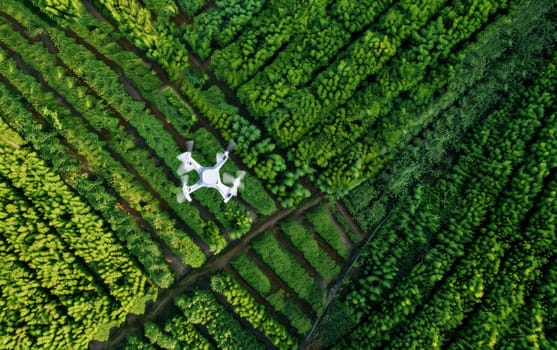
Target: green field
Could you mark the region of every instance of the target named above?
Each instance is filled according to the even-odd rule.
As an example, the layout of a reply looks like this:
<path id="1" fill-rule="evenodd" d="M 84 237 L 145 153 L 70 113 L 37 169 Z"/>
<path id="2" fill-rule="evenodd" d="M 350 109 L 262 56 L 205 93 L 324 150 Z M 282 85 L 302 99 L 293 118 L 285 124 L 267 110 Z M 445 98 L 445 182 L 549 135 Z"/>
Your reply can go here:
<path id="1" fill-rule="evenodd" d="M 557 349 L 557 2 L 545 0 L 376 0 L 372 1 L 294 0 L 1 0 L 0 15 L 0 349 Z M 181 187 L 176 156 L 185 151 L 187 140 L 195 141 L 194 158 L 209 165 L 230 139 L 238 143 L 223 171 L 246 170 L 243 192 L 226 204 L 215 190 L 202 189 L 192 194 L 193 201 L 180 204 L 175 199 Z"/>

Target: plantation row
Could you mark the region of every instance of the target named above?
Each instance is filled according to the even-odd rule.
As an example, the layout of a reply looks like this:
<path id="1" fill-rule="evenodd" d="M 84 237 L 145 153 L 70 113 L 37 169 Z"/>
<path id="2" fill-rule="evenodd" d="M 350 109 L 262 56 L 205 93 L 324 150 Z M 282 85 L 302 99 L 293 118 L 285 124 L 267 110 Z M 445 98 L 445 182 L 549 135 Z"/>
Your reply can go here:
<path id="1" fill-rule="evenodd" d="M 554 87 L 557 83 L 557 63 L 555 55 L 534 83 L 524 90 L 514 90 L 505 103 L 500 105 L 469 131 L 468 142 L 455 151 L 461 156 L 449 174 L 440 178 L 434 185 L 418 185 L 411 196 L 405 199 L 407 211 L 401 211 L 380 230 L 367 250 L 362 266 L 366 272 L 345 300 L 359 324 L 340 347 L 358 348 L 364 342 L 372 347 L 383 347 L 387 344 L 395 348 L 451 346 L 455 348 L 492 346 L 505 338 L 514 317 L 530 296 L 530 292 L 542 279 L 546 264 L 554 258 L 555 232 L 556 145 L 554 134 L 556 123 Z M 529 347 L 543 346 L 545 339 L 532 339 Z M 548 319 L 543 329 L 554 327 L 554 320 Z"/>
<path id="2" fill-rule="evenodd" d="M 156 154 L 161 157 L 171 170 L 170 165 L 174 165 L 175 155 L 180 152 L 171 136 L 163 129 L 161 124 L 151 120 L 153 118 L 142 111 L 143 104 L 132 101 L 122 88 L 119 95 L 114 93 L 108 94 L 108 91 L 112 91 L 116 88 L 104 88 L 104 76 L 114 75 L 114 82 L 118 79 L 116 74 L 105 65 L 104 74 L 99 76 L 99 72 L 91 69 L 82 71 L 90 73 L 79 74 L 82 68 L 76 68 L 72 71 L 83 79 L 89 89 L 93 89 L 103 96 L 103 100 L 109 105 L 109 112 L 119 113 L 120 117 L 113 115 L 113 125 L 116 126 L 122 118 L 129 122 L 147 142 L 152 145 Z M 144 179 L 149 180 L 148 175 L 154 180 L 149 181 L 152 186 L 180 216 L 182 221 L 191 216 L 190 225 L 195 224 L 196 234 L 209 236 L 205 239 L 211 241 L 211 232 L 214 236 L 214 228 L 209 227 L 204 230 L 203 223 L 199 213 L 193 208 L 188 208 L 187 215 L 183 206 L 178 207 L 175 202 L 172 186 L 176 186 L 177 179 L 169 178 L 164 182 L 157 176 L 159 172 L 153 162 L 145 159 L 149 156 L 145 151 L 135 150 L 128 140 L 135 135 L 130 135 L 122 128 L 110 128 L 109 141 L 118 142 L 118 146 L 114 146 L 115 149 L 124 148 L 126 152 L 118 152 L 121 157 L 127 156 L 126 162 L 138 171 Z M 89 123 L 98 131 L 106 130 L 107 122 L 103 116 L 107 115 L 102 104 L 97 102 L 91 97 L 84 107 L 75 100 L 67 98 L 77 108 L 84 108 L 80 112 L 87 117 Z M 82 46 L 73 45 L 75 52 L 71 54 L 59 54 L 67 65 L 76 64 L 75 53 Z M 96 61 L 89 52 L 82 50 L 82 62 L 91 61 L 91 65 L 103 67 L 102 62 Z M 62 36 L 58 37 L 51 34 L 55 43 L 68 49 L 72 48 L 72 42 L 64 41 Z M 224 226 L 231 230 L 239 230 L 244 233 L 250 227 L 233 228 L 231 223 L 227 221 L 225 216 L 219 219 L 225 220 Z M 223 208 L 217 207 L 212 210 L 218 213 Z M 138 154 L 134 158 L 129 154 L 134 152 Z M 57 86 L 53 84 L 56 89 L 63 86 Z M 219 250 L 219 246 L 212 249 Z M 88 109 L 97 109 L 92 112 Z"/>
<path id="3" fill-rule="evenodd" d="M 117 244 L 113 232 L 104 227 L 102 220 L 66 186 L 61 181 L 59 177 L 29 147 L 21 137 L 0 120 L 1 137 L 0 182 L 1 189 L 0 202 L 2 209 L 0 230 L 2 246 L 3 292 L 9 292 L 2 309 L 2 319 L 7 328 L 2 336 L 2 344 L 13 347 L 56 346 L 64 347 L 83 346 L 93 337 L 106 338 L 111 326 L 118 325 L 129 312 L 142 312 L 144 303 L 154 297 L 154 290 L 138 267 L 130 259 L 127 252 Z"/>
<path id="4" fill-rule="evenodd" d="M 303 214 L 309 221 L 318 220 L 316 225 L 286 219 L 280 223 L 281 233 L 266 232 L 252 243 L 252 250 L 234 257 L 226 269 L 229 273 L 219 273 L 210 277 L 211 291 L 200 289 L 192 293 L 188 292 L 176 298 L 175 303 L 183 313 L 173 313 L 162 323 L 146 322 L 142 333 L 127 337 L 124 347 L 131 348 L 153 344 L 163 348 L 189 347 L 194 348 L 241 348 L 245 347 L 264 348 L 270 345 L 282 349 L 296 348 L 298 343 L 296 339 L 308 331 L 312 323 L 311 314 L 319 314 L 324 306 L 326 285 L 338 276 L 339 270 L 336 259 L 326 253 L 332 248 L 317 252 L 302 248 L 325 244 L 323 238 L 307 236 L 298 238 L 298 244 L 289 243 L 288 238 L 294 236 L 301 230 L 325 233 L 337 230 L 337 237 L 342 237 L 324 205 L 316 205 Z M 351 245 L 341 241 L 337 249 L 348 252 Z M 319 264 L 325 264 L 336 273 L 322 270 Z M 295 252 L 285 247 L 294 244 Z M 300 260 L 301 254 L 306 261 Z"/>
<path id="5" fill-rule="evenodd" d="M 119 167 L 124 170 L 110 176 L 125 176 L 129 182 L 121 185 L 117 192 L 154 227 L 165 242 L 180 258 L 183 262 L 192 266 L 200 266 L 204 259 L 190 237 L 199 236 L 207 242 L 212 253 L 217 253 L 224 248 L 226 242 L 215 223 L 204 221 L 195 207 L 177 206 L 174 195 L 177 179 L 173 178 L 164 179 L 159 176 L 160 171 L 151 158 L 152 154 L 135 147 L 129 140 L 142 136 L 148 144 L 152 144 L 155 152 L 162 157 L 168 166 L 167 174 L 173 172 L 174 155 L 179 152 L 169 134 L 163 129 L 161 123 L 143 111 L 144 105 L 133 102 L 123 89 L 104 87 L 105 78 L 96 69 L 84 70 L 76 66 L 75 53 L 80 52 L 81 60 L 105 68 L 100 71 L 107 75 L 114 75 L 113 81 L 117 81 L 116 73 L 93 57 L 90 53 L 55 29 L 51 29 L 50 37 L 58 47 L 64 47 L 57 56 L 62 59 L 62 65 L 39 44 L 25 44 L 25 40 L 16 32 L 8 30 L 10 24 L 6 23 L 4 27 L 6 34 L 6 43 L 17 47 L 19 57 L 33 57 L 40 62 L 29 62 L 38 72 L 50 65 L 56 74 L 45 78 L 49 84 L 59 92 L 65 91 L 64 98 L 85 118 L 90 127 L 86 132 L 83 125 L 76 128 L 86 135 L 94 128 L 96 135 L 91 134 L 91 144 L 99 143 L 99 139 L 108 139 L 108 144 L 112 149 L 108 151 L 111 157 L 112 172 Z M 225 208 L 211 196 L 201 193 L 199 197 L 217 217 L 234 240 L 249 229 L 251 222 L 250 215 L 234 203 Z M 154 203 L 159 195 L 174 211 L 169 218 L 163 213 L 152 212 L 152 208 L 141 203 Z M 272 203 L 258 206 L 267 214 L 275 207 L 269 197 L 265 199 L 264 192 L 259 192 L 258 197 Z M 140 193 L 135 181 L 150 184 L 152 197 L 144 193 Z M 57 119 L 52 123 L 61 123 L 57 110 L 42 109 Z M 124 121 L 129 122 L 140 135 L 130 134 L 129 127 L 125 126 Z M 136 169 L 135 180 L 127 173 L 130 166 Z M 108 123 L 107 117 L 113 117 L 113 127 L 107 129 Z M 178 221 L 178 229 L 172 227 L 173 215 Z M 252 180 L 248 183 L 256 189 L 260 185 Z M 191 230 L 182 231 L 186 221 Z M 135 194 L 129 192 L 130 187 L 138 189 Z M 214 137 L 203 134 L 215 144 Z M 105 166 L 108 158 L 105 152 L 103 159 Z M 90 164 L 93 155 L 84 151 L 88 155 Z M 77 89 L 68 89 L 75 85 L 82 85 Z M 72 70 L 65 71 L 70 65 L 76 68 Z M 85 104 L 77 102 L 85 97 Z M 114 182 L 113 177 L 105 181 Z M 75 75 L 80 76 L 76 83 Z M 68 50 L 74 48 L 71 55 Z M 118 110 L 114 106 L 122 106 Z M 90 94 L 91 89 L 96 93 Z"/>
<path id="6" fill-rule="evenodd" d="M 395 100 L 401 91 L 410 91 L 430 71 L 426 68 L 440 60 L 449 58 L 451 48 L 464 41 L 480 28 L 503 3 L 487 3 L 483 6 L 469 7 L 466 3 L 443 6 L 443 1 L 434 4 L 420 5 L 395 4 L 382 15 L 379 23 L 366 30 L 342 52 L 338 53 L 331 65 L 314 77 L 311 73 L 327 62 L 315 65 L 312 71 L 304 71 L 302 75 L 314 82 L 304 88 L 294 82 L 292 88 L 268 88 L 273 94 L 271 107 L 260 111 L 250 108 L 254 103 L 266 103 L 266 99 L 258 94 L 267 87 L 264 80 L 253 80 L 252 87 L 239 88 L 239 97 L 254 116 L 261 117 L 267 131 L 276 138 L 277 143 L 282 146 L 294 146 L 290 153 L 297 167 L 311 173 L 321 173 L 318 180 L 321 189 L 334 192 L 357 183 L 364 173 L 367 177 L 370 171 L 376 172 L 384 161 L 379 147 L 388 148 L 397 145 L 402 135 L 396 134 L 404 127 L 411 131 L 410 115 L 404 112 L 391 114 L 401 119 L 395 120 L 389 116 L 389 106 L 403 105 L 408 111 L 408 101 Z M 221 70 L 236 75 L 238 70 L 227 70 L 229 66 L 235 67 L 231 60 L 237 52 L 233 44 L 212 56 L 211 65 L 218 77 Z M 276 59 L 258 74 L 268 71 L 273 80 L 283 85 L 292 80 L 287 76 L 281 76 L 278 72 L 291 72 L 291 67 L 281 67 Z M 377 137 L 380 142 L 370 144 L 368 140 L 374 140 L 366 132 L 380 116 L 386 119 L 377 121 L 375 125 L 389 124 L 387 133 L 382 127 Z M 422 88 L 414 90 L 422 101 L 429 94 L 433 94 L 436 87 L 428 91 Z M 382 73 L 375 78 L 366 81 L 366 77 L 377 73 L 381 69 Z M 397 49 L 404 42 L 408 49 L 400 53 Z M 222 77 L 234 88 L 233 78 Z M 219 67 L 220 57 L 226 57 L 227 62 Z M 292 57 L 281 62 L 295 62 L 294 53 Z M 428 23 L 429 19 L 440 9 L 440 13 Z M 453 61 L 457 63 L 463 58 L 454 56 Z M 359 93 L 354 97 L 350 98 L 358 86 Z M 423 26 L 418 35 L 409 36 Z M 442 19 L 451 25 L 445 29 Z M 306 48 L 297 46 L 298 54 Z M 353 143 L 360 134 L 363 140 Z M 375 106 L 368 105 L 370 100 L 375 100 Z M 358 76 L 347 72 L 360 72 Z M 244 33 L 237 42 L 248 35 Z M 396 59 L 388 61 L 396 53 Z M 346 102 L 345 108 L 338 110 Z M 328 168 L 331 163 L 336 166 Z"/>
<path id="7" fill-rule="evenodd" d="M 196 14 L 192 23 L 174 28 L 169 32 L 182 36 L 200 56 L 209 55 L 209 48 L 222 46 L 211 54 L 210 69 L 237 92 L 239 98 L 254 118 L 262 118 L 260 122 L 250 124 L 253 119 L 226 102 L 223 94 L 206 74 L 193 68 L 185 69 L 182 91 L 222 135 L 245 140 L 246 148 L 238 151 L 245 165 L 254 166 L 254 171 L 281 200 L 282 205 L 292 206 L 310 194 L 297 180 L 304 175 L 315 178 L 321 190 L 331 193 L 343 193 L 366 178 L 375 174 L 393 157 L 395 148 L 431 120 L 427 113 L 416 120 L 407 111 L 415 109 L 427 111 L 427 103 L 444 88 L 455 70 L 462 66 L 469 40 L 491 20 L 506 13 L 506 2 L 475 1 L 437 2 L 428 5 L 384 2 L 361 5 L 331 4 L 326 2 L 271 4 L 254 3 L 252 7 L 243 11 L 237 9 L 237 5 L 217 1 L 214 7 Z M 211 45 L 212 39 L 199 41 L 199 33 L 206 30 L 226 37 Z M 121 26 L 110 5 L 103 3 L 107 13 Z M 490 25 L 501 26 L 506 20 L 504 16 Z M 275 144 L 285 150 L 284 154 L 272 153 L 276 148 Z M 376 135 L 368 135 L 370 127 L 378 130 Z M 121 30 L 131 40 L 134 34 Z M 274 141 L 265 138 L 265 133 L 271 135 Z M 431 70 L 437 63 L 442 63 L 438 69 Z M 150 10 L 157 12 L 156 8 L 147 4 Z M 172 77 L 179 73 L 166 71 Z M 205 91 L 202 87 L 208 83 L 210 87 Z"/>
<path id="8" fill-rule="evenodd" d="M 281 324 L 267 314 L 263 308 L 236 282 L 229 276 L 221 274 L 211 278 L 211 290 L 198 290 L 175 297 L 175 304 L 180 311 L 161 325 L 151 322 L 145 323 L 143 335 L 136 335 L 128 337 L 123 347 L 133 349 L 150 344 L 154 344 L 158 347 L 167 349 L 184 348 L 201 349 L 224 348 L 237 348 L 264 349 L 266 341 L 281 349 L 291 349 L 296 348 L 296 341 Z M 260 336 L 256 337 L 246 329 L 246 324 L 255 329 Z"/>
<path id="9" fill-rule="evenodd" d="M 479 36 L 476 42 L 466 50 L 467 58 L 455 73 L 445 92 L 433 100 L 430 107 L 423 113 L 433 120 L 427 128 L 423 129 L 410 143 L 404 146 L 396 161 L 389 162 L 379 176 L 372 178 L 351 192 L 345 201 L 352 214 L 362 228 L 369 231 L 380 222 L 388 207 L 389 202 L 405 196 L 411 186 L 425 178 L 437 178 L 451 162 L 450 151 L 466 140 L 463 135 L 468 128 L 502 100 L 509 91 L 522 88 L 524 80 L 537 75 L 539 67 L 544 65 L 545 55 L 551 55 L 557 42 L 557 35 L 547 35 L 555 25 L 554 16 L 555 7 L 548 7 L 545 1 L 537 1 L 511 8 L 508 15 L 513 18 L 513 22 L 505 27 L 495 25 L 487 27 Z"/>
<path id="10" fill-rule="evenodd" d="M 109 348 L 301 348 L 316 346 L 343 348 L 555 348 L 555 208 L 556 174 L 555 113 L 557 4 L 545 1 L 442 0 L 432 1 L 370 1 L 100 0 L 86 2 L 59 0 L 6 0 L 0 10 L 0 136 L 0 239 L 2 347 L 82 347 Z M 193 203 L 176 203 L 178 155 L 190 139 L 195 141 L 194 157 L 204 165 L 214 164 L 216 154 L 230 138 L 239 144 L 223 171 L 233 174 L 240 169 L 249 170 L 241 196 L 225 205 L 216 191 L 196 191 Z M 355 220 L 348 217 L 343 203 L 325 203 L 320 192 L 342 200 Z"/>

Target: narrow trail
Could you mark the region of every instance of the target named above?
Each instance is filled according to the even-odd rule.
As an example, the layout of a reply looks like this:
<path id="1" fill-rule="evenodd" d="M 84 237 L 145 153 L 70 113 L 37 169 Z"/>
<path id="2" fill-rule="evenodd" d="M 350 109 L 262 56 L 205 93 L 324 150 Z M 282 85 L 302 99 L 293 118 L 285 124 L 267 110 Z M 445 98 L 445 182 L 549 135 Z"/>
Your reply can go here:
<path id="1" fill-rule="evenodd" d="M 392 213 L 391 210 L 376 227 L 373 232 L 369 235 L 365 241 L 358 249 L 356 253 L 355 252 L 350 260 L 350 265 L 346 264 L 339 275 L 337 277 L 336 282 L 328 291 L 326 303 L 321 314 L 315 319 L 311 329 L 307 334 L 304 341 L 301 346 L 302 349 L 306 349 L 310 348 L 313 335 L 322 319 L 327 313 L 328 307 L 341 287 L 343 282 L 347 278 L 349 278 L 359 259 L 370 241 L 372 240 L 376 233 L 390 217 Z M 363 233 L 352 219 L 351 221 L 359 231 Z M 342 205 L 339 201 L 336 205 Z M 346 209 L 343 213 L 347 213 Z M 347 218 L 351 218 L 348 214 Z"/>

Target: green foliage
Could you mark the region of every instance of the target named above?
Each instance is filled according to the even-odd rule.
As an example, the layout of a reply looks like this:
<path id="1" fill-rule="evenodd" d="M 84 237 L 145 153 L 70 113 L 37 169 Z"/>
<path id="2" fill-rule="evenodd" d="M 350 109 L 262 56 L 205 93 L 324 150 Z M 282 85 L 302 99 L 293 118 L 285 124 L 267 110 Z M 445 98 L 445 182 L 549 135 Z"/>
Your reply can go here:
<path id="1" fill-rule="evenodd" d="M 285 221 L 280 224 L 281 230 L 290 240 L 296 248 L 300 250 L 305 258 L 317 272 L 321 276 L 326 280 L 329 281 L 335 278 L 340 271 L 340 268 L 324 249 L 322 249 L 303 225 L 295 221 Z"/>
<path id="2" fill-rule="evenodd" d="M 203 6 L 207 4 L 208 0 L 178 0 L 176 1 L 181 8 L 184 12 L 186 16 L 191 17 L 193 17 Z"/>
<path id="3" fill-rule="evenodd" d="M 324 300 L 324 296 L 323 292 L 316 282 L 304 269 L 291 254 L 287 252 L 281 247 L 280 243 L 271 232 L 267 232 L 253 241 L 252 246 L 258 255 L 262 258 L 264 262 L 274 270 L 279 277 L 303 299 L 309 302 L 315 311 L 321 310 Z"/>
<path id="4" fill-rule="evenodd" d="M 203 290 L 196 290 L 192 294 L 176 296 L 175 300 L 175 304 L 182 312 L 188 323 L 203 325 L 219 348 L 228 348 L 263 349 L 263 345 L 257 342 L 255 336 L 242 327 L 236 319 L 234 319 L 214 297 L 209 291 Z"/>
<path id="5" fill-rule="evenodd" d="M 332 214 L 328 212 L 327 207 L 323 205 L 319 205 L 312 208 L 305 213 L 306 218 L 317 234 L 319 234 L 342 258 L 347 258 L 349 253 L 349 249 L 341 237 L 341 233 L 334 224 Z"/>
<path id="6" fill-rule="evenodd" d="M 342 303 L 335 299 L 329 305 L 326 313 L 323 317 L 318 325 L 318 327 L 312 337 L 311 341 L 319 341 L 323 343 L 323 346 L 331 346 L 333 345 L 353 328 L 354 324 L 352 315 L 350 314 L 350 310 Z"/>
<path id="7" fill-rule="evenodd" d="M 44 293 L 51 295 L 60 304 L 51 310 L 60 309 L 64 316 L 54 313 L 52 317 L 59 318 L 66 329 L 62 334 L 62 340 L 52 336 L 54 329 L 46 330 L 43 341 L 22 333 L 15 347 L 33 344 L 37 341 L 64 346 L 83 344 L 95 337 L 101 340 L 107 335 L 100 332 L 107 325 L 114 325 L 122 321 L 126 312 L 140 300 L 152 293 L 142 272 L 131 262 L 127 253 L 116 242 L 112 233 L 104 228 L 102 222 L 80 198 L 74 195 L 54 172 L 33 152 L 28 149 L 21 137 L 0 120 L 1 139 L 0 194 L 1 219 L 0 232 L 5 251 L 21 262 L 21 279 L 34 275 L 40 286 L 38 298 Z M 18 333 L 16 325 L 20 323 L 24 330 L 30 327 L 33 334 L 36 322 L 16 315 L 27 315 L 30 311 L 25 307 L 32 301 L 21 303 L 22 309 L 14 314 L 8 309 L 9 316 L 5 320 L 10 325 L 8 334 Z M 75 331 L 76 336 L 68 337 L 67 331 Z"/>
<path id="8" fill-rule="evenodd" d="M 233 258 L 230 262 L 232 266 L 244 280 L 259 293 L 263 296 L 267 296 L 271 290 L 271 284 L 268 278 L 247 255 L 243 254 L 239 254 Z"/>
<path id="9" fill-rule="evenodd" d="M 544 56 L 550 53 L 557 38 L 546 34 L 554 24 L 548 18 L 549 9 L 542 1 L 522 6 L 511 6 L 509 17 L 514 18 L 511 26 L 507 24 L 508 18 L 504 17 L 497 21 L 493 22 L 480 33 L 477 41 L 467 44 L 460 54 L 464 58 L 455 68 L 454 78 L 449 83 L 445 92 L 428 104 L 420 102 L 423 107 L 410 107 L 423 109 L 424 115 L 430 114 L 435 120 L 425 132 L 419 135 L 411 142 L 399 148 L 397 160 L 387 163 L 385 169 L 377 176 L 351 191 L 345 202 L 351 213 L 362 228 L 368 231 L 380 222 L 384 215 L 384 209 L 389 201 L 404 197 L 412 186 L 425 178 L 434 179 L 451 163 L 451 149 L 465 141 L 463 134 L 474 121 L 481 119 L 483 114 L 501 101 L 509 92 L 522 89 L 525 78 L 536 76 L 540 65 L 544 65 Z"/>
<path id="10" fill-rule="evenodd" d="M 157 324 L 149 321 L 144 324 L 144 333 L 146 338 L 149 339 L 152 344 L 156 344 L 159 348 L 170 350 L 177 350 L 181 349 L 176 339 L 169 335 L 163 332 Z"/>
<path id="11" fill-rule="evenodd" d="M 72 20 L 76 20 L 86 11 L 84 4 L 77 0 L 32 0 L 33 4 L 38 7 L 46 13 L 49 17 L 54 18 L 61 17 Z"/>
<path id="12" fill-rule="evenodd" d="M 147 273 L 159 286 L 168 287 L 173 281 L 173 277 L 164 262 L 160 247 L 152 240 L 148 233 L 140 229 L 135 221 L 122 211 L 117 209 L 121 205 L 109 192 L 105 184 L 92 176 L 79 176 L 81 167 L 77 161 L 69 155 L 56 134 L 43 130 L 28 111 L 21 107 L 20 102 L 12 94 L 5 90 L 4 85 L 0 85 L 0 97 L 6 113 L 5 119 L 10 125 L 19 127 L 17 131 L 37 149 L 42 158 L 50 161 L 59 174 L 64 174 L 63 180 L 89 202 L 91 206 L 101 213 L 103 217 L 117 233 L 119 239 L 125 241 L 130 252 L 135 255 L 142 264 Z M 50 142 L 45 142 L 46 138 Z"/>
<path id="13" fill-rule="evenodd" d="M 118 75 L 106 65 L 95 58 L 91 52 L 82 49 L 72 40 L 66 37 L 59 31 L 52 29 L 51 34 L 54 42 L 77 50 L 71 55 L 67 53 L 61 55 L 67 65 L 73 68 L 72 74 L 76 74 L 99 91 L 104 98 L 99 100 L 96 95 L 85 94 L 85 90 L 66 89 L 76 83 L 76 79 L 61 73 L 46 77 L 49 83 L 59 88 L 78 111 L 83 113 L 83 117 L 98 131 L 94 138 L 103 139 L 102 133 L 107 131 L 106 127 L 110 128 L 108 141 L 124 160 L 134 165 L 136 169 L 171 205 L 177 211 L 184 210 L 176 204 L 170 180 L 159 176 L 160 170 L 154 164 L 147 151 L 132 147 L 129 142 L 133 136 L 126 133 L 123 127 L 117 125 L 120 121 L 118 115 L 136 126 L 141 135 L 146 137 L 151 144 L 155 145 L 156 152 L 169 162 L 174 163 L 174 158 L 169 159 L 168 155 L 180 153 L 169 134 L 165 132 L 160 122 L 143 111 L 144 105 L 132 100 L 130 96 L 124 93 L 122 86 L 109 87 L 98 73 L 102 72 L 108 76 L 112 75 L 116 81 Z M 154 215 L 151 222 L 154 227 L 159 230 L 164 239 L 180 256 L 184 262 L 193 266 L 200 266 L 204 261 L 205 257 L 189 236 L 162 221 L 159 215 Z M 37 46 L 33 48 L 23 40 L 13 41 L 21 52 L 30 53 L 25 57 L 33 57 L 38 61 L 31 61 L 37 68 L 55 64 L 55 60 L 43 47 L 44 55 L 33 55 L 32 52 L 41 50 Z M 130 203 L 135 210 L 143 211 L 146 203 L 154 203 L 156 200 L 143 193 L 142 198 Z M 190 210 L 187 214 L 180 211 L 181 216 L 189 218 L 190 224 L 195 224 L 195 212 Z M 111 154 L 112 162 L 119 161 L 121 167 L 127 168 L 127 164 Z M 82 62 L 77 67 L 75 53 L 79 51 Z M 119 109 L 106 108 L 104 103 L 111 103 Z M 82 70 L 88 65 L 96 65 L 97 69 Z M 122 170 L 123 176 L 132 177 L 128 170 Z M 63 120 L 56 112 L 56 120 Z M 81 103 L 84 97 L 89 103 Z M 203 231 L 203 225 L 196 230 Z M 197 213 L 198 222 L 202 221 Z M 78 126 L 83 130 L 85 126 Z M 68 121 L 68 124 L 77 122 Z M 166 230 L 159 229 L 165 226 Z M 124 195 L 130 197 L 130 193 Z"/>
<path id="14" fill-rule="evenodd" d="M 222 48 L 232 40 L 235 35 L 241 31 L 241 30 L 262 7 L 264 2 L 263 0 L 253 0 L 249 1 L 237 0 L 230 1 L 216 0 L 214 6 L 193 19 L 194 24 L 187 26 L 183 37 L 197 55 L 204 60 L 209 56 L 215 44 Z"/>
<path id="15" fill-rule="evenodd" d="M 119 300 L 125 309 L 134 303 L 137 297 L 143 297 L 144 290 L 148 287 L 146 279 L 138 268 L 131 262 L 127 253 L 116 241 L 114 233 L 104 227 L 101 219 L 77 196 L 62 182 L 60 177 L 49 168 L 35 153 L 18 146 L 22 140 L 18 134 L 8 129 L 7 125 L 1 122 L 3 141 L 0 145 L 3 149 L 2 160 L 0 167 L 0 176 L 10 180 L 14 187 L 20 190 L 27 199 L 37 204 L 37 210 L 41 215 L 33 218 L 39 221 L 41 216 L 48 225 L 55 230 L 73 252 L 98 274 L 105 284 L 110 287 L 112 296 Z"/>
<path id="16" fill-rule="evenodd" d="M 287 331 L 285 327 L 267 313 L 264 307 L 259 304 L 239 283 L 227 275 L 216 275 L 211 278 L 211 286 L 212 290 L 223 295 L 232 306 L 235 312 L 240 316 L 248 321 L 255 329 L 259 330 L 276 346 L 280 349 L 293 349 L 297 348 L 295 340 Z"/>
<path id="17" fill-rule="evenodd" d="M 434 185 L 418 185 L 412 197 L 408 198 L 407 211 L 398 213 L 380 232 L 380 236 L 371 241 L 363 267 L 365 273 L 347 299 L 357 317 L 369 316 L 350 334 L 352 347 L 365 342 L 375 347 L 388 338 L 390 343 L 397 347 L 441 346 L 451 339 L 447 336 L 457 329 L 463 333 L 452 339 L 467 339 L 458 342 L 458 348 L 472 343 L 476 346 L 495 345 L 500 339 L 498 334 L 505 332 L 512 318 L 507 318 L 512 310 L 525 304 L 524 295 L 539 276 L 539 270 L 553 253 L 547 248 L 553 245 L 554 235 L 544 234 L 553 231 L 552 215 L 554 189 L 553 172 L 557 164 L 551 150 L 556 117 L 551 108 L 555 101 L 550 93 L 556 81 L 555 55 L 537 80 L 524 90 L 516 91 L 471 130 L 467 143 L 460 146 L 461 158 L 446 176 L 441 177 Z M 431 331 L 427 333 L 418 332 L 425 327 Z M 537 238 L 528 238 L 534 231 Z M 400 337 L 402 329 L 409 331 Z M 424 247 L 418 250 L 410 247 Z"/>
<path id="18" fill-rule="evenodd" d="M 147 340 L 142 337 L 136 336 L 137 335 L 133 335 L 126 337 L 125 343 L 122 347 L 123 349 L 130 350 L 154 350 L 157 348 L 156 347 L 150 344 Z"/>
<path id="19" fill-rule="evenodd" d="M 188 60 L 187 51 L 177 38 L 172 35 L 172 31 L 171 22 L 167 20 L 169 15 L 176 14 L 177 8 L 174 2 L 163 1 L 166 5 L 162 7 L 154 6 L 155 0 L 149 0 L 149 5 L 156 8 L 164 15 L 156 20 L 151 19 L 151 11 L 147 8 L 143 7 L 141 1 L 129 0 L 122 6 L 117 2 L 110 0 L 101 0 L 100 2 L 110 14 L 113 20 L 124 35 L 128 38 L 139 48 L 146 51 L 149 57 L 158 61 L 165 70 L 169 73 L 171 80 L 177 80 L 181 75 L 183 70 L 188 67 Z"/>
<path id="20" fill-rule="evenodd" d="M 280 289 L 268 297 L 269 303 L 274 307 L 276 311 L 283 313 L 289 320 L 292 326 L 297 329 L 300 334 L 305 334 L 311 327 L 311 320 L 297 305 L 287 298 L 285 290 Z"/>
<path id="21" fill-rule="evenodd" d="M 183 348 L 193 348 L 203 350 L 213 349 L 213 347 L 209 341 L 190 323 L 188 323 L 184 317 L 180 315 L 176 315 L 165 322 L 164 329 L 167 333 L 172 334 L 173 338 L 178 340 Z"/>

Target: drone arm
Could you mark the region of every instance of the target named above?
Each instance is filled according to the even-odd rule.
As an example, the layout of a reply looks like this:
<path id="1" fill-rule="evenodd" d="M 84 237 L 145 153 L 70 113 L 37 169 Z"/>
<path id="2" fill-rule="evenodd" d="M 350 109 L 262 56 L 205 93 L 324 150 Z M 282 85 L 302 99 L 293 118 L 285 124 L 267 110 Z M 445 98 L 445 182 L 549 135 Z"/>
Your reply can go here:
<path id="1" fill-rule="evenodd" d="M 231 192 L 231 187 L 225 185 L 219 182 L 219 183 L 213 186 L 216 190 L 217 189 L 223 198 L 225 203 L 233 197 L 232 193 Z"/>
<path id="2" fill-rule="evenodd" d="M 180 204 L 185 202 L 186 200 L 191 201 L 191 197 L 188 195 L 187 197 L 182 191 L 178 193 L 177 194 L 177 202 L 180 203 Z"/>
<path id="3" fill-rule="evenodd" d="M 227 151 L 223 153 L 217 153 L 216 158 L 216 163 L 214 166 L 214 168 L 219 169 L 225 164 L 229 157 L 228 156 L 229 152 Z"/>
<path id="4" fill-rule="evenodd" d="M 190 194 L 202 187 L 204 187 L 199 184 L 200 183 L 196 183 L 190 186 L 185 185 L 183 186 L 184 192 L 185 193 Z"/>
<path id="5" fill-rule="evenodd" d="M 201 167 L 201 166 L 196 160 L 191 157 L 191 153 L 190 152 L 186 152 L 181 154 L 177 157 L 180 161 L 181 163 L 177 171 L 178 175 L 181 176 L 193 170 L 194 170 L 198 171 Z"/>

